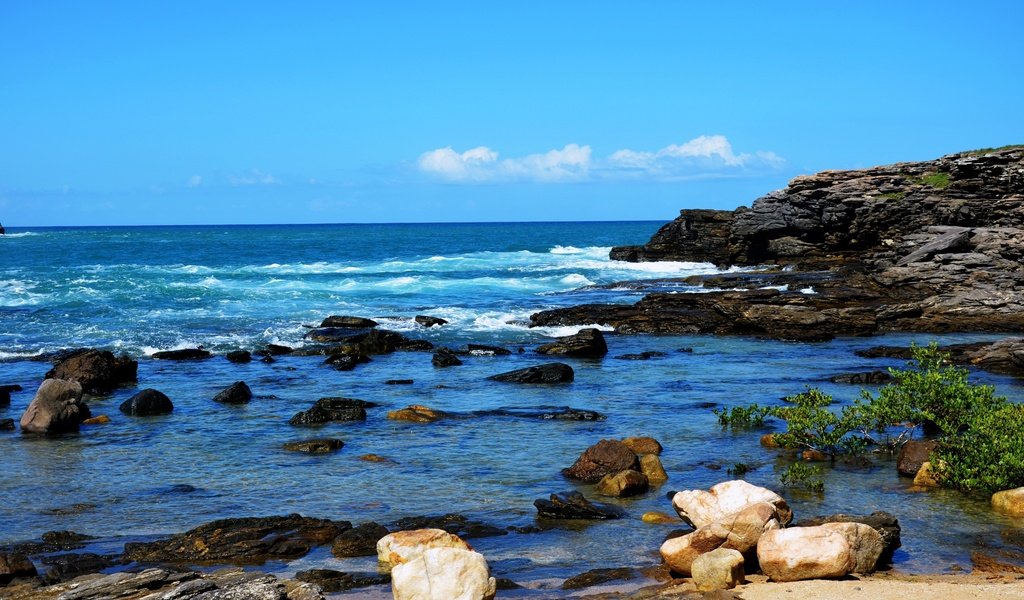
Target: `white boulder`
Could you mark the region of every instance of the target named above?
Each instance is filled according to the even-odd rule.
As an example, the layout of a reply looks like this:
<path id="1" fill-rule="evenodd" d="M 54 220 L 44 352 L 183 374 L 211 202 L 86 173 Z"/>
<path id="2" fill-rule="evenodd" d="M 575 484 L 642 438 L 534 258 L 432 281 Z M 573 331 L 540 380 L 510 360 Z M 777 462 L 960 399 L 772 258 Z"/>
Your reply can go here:
<path id="1" fill-rule="evenodd" d="M 427 549 L 406 561 L 393 567 L 391 572 L 393 597 L 397 600 L 487 600 L 494 597 L 496 592 L 496 580 L 490 576 L 485 558 L 479 553 L 465 549 L 449 547 L 434 547 Z"/>
<path id="2" fill-rule="evenodd" d="M 458 536 L 439 529 L 429 529 L 423 529 L 394 532 L 379 539 L 376 546 L 378 561 L 384 569 L 410 561 L 429 549 L 442 547 L 453 548 L 469 551 L 473 549 Z"/>
<path id="3" fill-rule="evenodd" d="M 763 573 L 773 580 L 781 582 L 810 579 L 842 577 L 851 573 L 869 573 L 874 571 L 885 544 L 879 533 L 867 524 L 848 523 L 830 523 L 813 527 L 797 527 L 766 532 L 759 541 L 757 547 L 757 556 Z"/>
<path id="4" fill-rule="evenodd" d="M 776 506 L 780 523 L 784 526 L 792 521 L 792 511 L 782 497 L 768 489 L 753 485 L 743 480 L 733 480 L 717 484 L 708 491 L 700 490 L 689 490 L 676 493 L 672 500 L 673 506 L 681 518 L 697 528 L 702 527 L 741 510 L 752 503 L 769 502 Z"/>

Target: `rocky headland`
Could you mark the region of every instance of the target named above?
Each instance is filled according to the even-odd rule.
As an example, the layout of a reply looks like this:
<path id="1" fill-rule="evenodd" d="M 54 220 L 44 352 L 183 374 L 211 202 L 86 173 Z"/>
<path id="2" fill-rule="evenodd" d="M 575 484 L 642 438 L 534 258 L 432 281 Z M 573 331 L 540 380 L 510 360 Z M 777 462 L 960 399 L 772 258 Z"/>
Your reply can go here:
<path id="1" fill-rule="evenodd" d="M 599 324 L 612 326 L 622 333 L 733 334 L 813 341 L 839 336 L 902 331 L 937 332 L 969 331 L 1020 332 L 1024 324 L 1024 146 L 996 150 L 958 153 L 927 162 L 903 163 L 862 170 L 824 172 L 795 178 L 787 188 L 768 194 L 734 211 L 684 209 L 678 218 L 662 227 L 646 245 L 613 247 L 610 258 L 627 261 L 694 261 L 746 268 L 742 272 L 631 284 L 650 293 L 634 305 L 594 304 L 540 312 L 530 317 L 533 326 Z M 682 284 L 703 287 L 702 293 L 675 293 L 663 290 Z"/>

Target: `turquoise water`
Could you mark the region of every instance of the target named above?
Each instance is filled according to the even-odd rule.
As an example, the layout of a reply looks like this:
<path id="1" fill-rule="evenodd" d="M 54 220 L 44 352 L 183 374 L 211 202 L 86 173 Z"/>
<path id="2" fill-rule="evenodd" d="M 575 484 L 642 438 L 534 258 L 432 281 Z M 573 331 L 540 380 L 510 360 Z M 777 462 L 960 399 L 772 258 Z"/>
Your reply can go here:
<path id="1" fill-rule="evenodd" d="M 487 376 L 544 361 L 531 348 L 574 329 L 528 329 L 522 322 L 539 309 L 589 302 L 633 301 L 640 296 L 615 282 L 717 272 L 712 265 L 685 263 L 626 264 L 607 260 L 610 245 L 643 243 L 661 223 L 602 223 L 121 228 L 15 230 L 0 239 L 0 384 L 22 384 L 0 417 L 18 420 L 49 364 L 30 357 L 61 348 L 95 345 L 139 357 L 139 385 L 87 400 L 94 413 L 110 415 L 112 422 L 55 439 L 0 432 L 4 476 L 0 482 L 0 543 L 36 538 L 44 531 L 67 529 L 98 536 L 110 548 L 132 539 L 177 532 L 216 518 L 298 512 L 312 516 L 387 523 L 405 516 L 456 512 L 503 527 L 535 524 L 533 500 L 574 488 L 599 501 L 591 486 L 572 484 L 558 473 L 600 438 L 652 435 L 661 441 L 670 482 L 640 498 L 619 501 L 629 518 L 580 527 L 473 540 L 497 574 L 537 588 L 593 568 L 658 564 L 657 547 L 672 526 L 647 525 L 638 520 L 646 510 L 671 511 L 666 491 L 707 487 L 730 477 L 725 470 L 739 461 L 753 467 L 746 479 L 779 490 L 790 499 L 798 518 L 827 513 L 887 510 L 899 516 L 905 532 L 895 566 L 916 573 L 970 567 L 969 552 L 980 543 L 999 544 L 1004 532 L 1024 524 L 992 514 L 986 500 L 950 492 L 914 493 L 884 456 L 865 469 L 839 465 L 829 470 L 825 495 L 804 495 L 779 488 L 779 457 L 757 445 L 760 432 L 723 432 L 708 407 L 773 402 L 814 385 L 849 401 L 858 388 L 826 383 L 831 374 L 900 365 L 900 361 L 860 359 L 852 352 L 875 345 L 926 342 L 929 336 L 890 336 L 805 344 L 738 338 L 608 335 L 609 355 L 601 360 L 571 360 L 577 381 L 565 386 L 518 387 L 485 380 Z M 406 335 L 457 348 L 476 341 L 525 350 L 506 357 L 467 357 L 464 366 L 435 370 L 427 352 L 381 356 L 351 372 L 337 372 L 315 357 L 283 356 L 273 363 L 230 364 L 221 356 L 202 362 L 160 362 L 147 357 L 157 350 L 202 345 L 217 353 L 275 343 L 299 347 L 308 328 L 330 314 L 368 316 Z M 488 417 L 415 424 L 387 421 L 384 413 L 413 403 L 459 413 L 502 407 L 569 406 L 600 411 L 607 420 L 583 423 Z M 366 421 L 301 430 L 287 425 L 288 418 L 320 397 L 342 395 L 378 402 Z M 140 419 L 122 416 L 116 406 L 143 386 L 162 390 L 176 403 L 173 415 Z M 311 567 L 372 571 L 373 559 L 335 560 L 323 548 L 296 562 L 266 567 L 285 574 Z M 340 437 L 346 447 L 330 456 L 309 457 L 281 451 L 283 442 L 318 436 Z M 235 380 L 246 380 L 256 396 L 247 406 L 224 406 L 211 401 L 215 393 Z M 1024 400 L 1024 387 L 1010 378 L 977 372 L 975 379 L 995 384 L 1001 394 Z M 408 319 L 424 313 L 449 319 L 445 327 L 424 329 Z M 615 356 L 652 350 L 666 353 L 647 361 L 619 360 Z M 371 452 L 395 462 L 369 463 L 356 458 Z M 981 336 L 944 336 L 943 343 L 985 338 Z M 383 385 L 396 377 L 415 380 L 408 386 Z"/>

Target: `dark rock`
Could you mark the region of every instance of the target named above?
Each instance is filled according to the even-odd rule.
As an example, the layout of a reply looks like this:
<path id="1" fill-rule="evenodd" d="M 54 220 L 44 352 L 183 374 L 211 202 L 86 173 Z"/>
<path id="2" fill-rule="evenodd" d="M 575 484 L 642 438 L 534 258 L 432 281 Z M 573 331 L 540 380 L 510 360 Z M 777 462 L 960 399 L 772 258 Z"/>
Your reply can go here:
<path id="1" fill-rule="evenodd" d="M 572 466 L 562 471 L 563 475 L 568 478 L 591 483 L 601 480 L 604 476 L 626 470 L 640 471 L 639 462 L 637 456 L 629 447 L 617 440 L 602 439 L 596 444 L 585 450 Z"/>
<path id="2" fill-rule="evenodd" d="M 922 440 L 908 440 L 901 447 L 897 457 L 897 470 L 900 475 L 910 477 L 914 477 L 918 472 L 924 462 L 930 461 L 930 455 L 938 446 L 938 442 L 933 440 L 924 441 Z"/>
<path id="3" fill-rule="evenodd" d="M 538 347 L 537 352 L 541 354 L 586 358 L 599 358 L 607 354 L 608 349 L 601 331 L 595 328 L 586 328 L 573 335 L 559 338 L 555 341 Z"/>
<path id="4" fill-rule="evenodd" d="M 390 582 L 390 575 L 384 574 L 360 573 L 352 574 L 329 569 L 312 569 L 296 572 L 295 578 L 299 581 L 318 585 L 325 592 L 336 592 L 377 585 L 382 585 Z"/>
<path id="5" fill-rule="evenodd" d="M 0 385 L 0 407 L 5 407 L 10 405 L 11 392 L 16 391 L 21 391 L 22 387 L 19 385 L 13 384 L 15 385 Z"/>
<path id="6" fill-rule="evenodd" d="M 462 361 L 456 356 L 455 352 L 448 348 L 443 347 L 436 350 L 432 358 L 432 363 L 434 367 L 442 368 L 446 367 L 463 365 Z"/>
<path id="7" fill-rule="evenodd" d="M 0 391 L 13 392 L 20 391 L 24 390 L 22 386 L 17 384 L 5 384 L 0 386 Z"/>
<path id="8" fill-rule="evenodd" d="M 858 373 L 842 374 L 831 377 L 830 381 L 834 383 L 867 384 L 878 384 L 890 382 L 892 378 L 888 372 L 879 370 Z"/>
<path id="9" fill-rule="evenodd" d="M 168 414 L 173 411 L 173 405 L 170 399 L 164 394 L 154 389 L 144 389 L 122 403 L 119 407 L 121 412 L 131 416 L 147 416 Z"/>
<path id="10" fill-rule="evenodd" d="M 376 555 L 376 545 L 379 540 L 391 532 L 385 527 L 375 522 L 366 522 L 343 532 L 333 541 L 332 554 L 338 558 L 345 558 Z"/>
<path id="11" fill-rule="evenodd" d="M 366 318 L 350 316 L 329 316 L 321 322 L 320 327 L 325 328 L 367 329 L 371 329 L 379 326 L 376 321 Z"/>
<path id="12" fill-rule="evenodd" d="M 896 517 L 888 512 L 877 511 L 867 515 L 858 515 L 838 514 L 807 519 L 790 524 L 790 527 L 806 527 L 815 526 L 827 523 L 846 522 L 867 524 L 879 533 L 885 546 L 878 564 L 883 564 L 891 562 L 894 551 L 901 546 L 901 528 Z"/>
<path id="13" fill-rule="evenodd" d="M 470 520 L 465 516 L 457 514 L 448 514 L 441 516 L 422 516 L 402 518 L 395 522 L 394 530 L 441 529 L 465 539 L 500 536 L 507 535 L 507 530 L 484 523 Z"/>
<path id="14" fill-rule="evenodd" d="M 31 402 L 21 417 L 20 424 L 22 432 L 54 434 L 78 431 L 80 424 L 91 416 L 90 408 L 81 401 L 83 390 L 81 385 L 76 381 L 69 381 L 61 379 L 46 379 L 40 386 Z"/>
<path id="15" fill-rule="evenodd" d="M 307 554 L 312 547 L 329 543 L 341 533 L 351 527 L 350 522 L 310 518 L 295 514 L 287 516 L 255 517 L 216 520 L 171 538 L 148 543 L 126 543 L 123 560 L 145 563 L 224 564 L 261 564 L 268 560 L 290 560 Z"/>
<path id="16" fill-rule="evenodd" d="M 418 315 L 414 317 L 415 322 L 422 326 L 427 327 L 442 326 L 448 323 L 448 321 L 444 319 L 436 317 L 424 315 Z"/>
<path id="17" fill-rule="evenodd" d="M 731 226 L 734 219 L 734 212 L 715 210 L 686 209 L 681 211 L 679 217 L 659 229 L 647 244 L 640 246 L 624 246 L 614 247 L 610 253 L 610 259 L 634 262 L 659 261 L 669 260 L 680 261 L 712 262 L 721 265 L 726 265 L 731 262 L 729 256 L 729 242 Z"/>
<path id="18" fill-rule="evenodd" d="M 41 562 L 49 567 L 44 576 L 44 580 L 48 585 L 71 580 L 79 576 L 99 572 L 120 563 L 119 555 L 99 555 L 92 553 L 70 553 L 53 556 L 44 557 Z"/>
<path id="19" fill-rule="evenodd" d="M 174 360 L 178 361 L 185 360 L 200 360 L 210 358 L 213 354 L 200 347 L 199 348 L 174 350 L 156 352 L 152 356 L 153 359 L 162 360 Z"/>
<path id="20" fill-rule="evenodd" d="M 523 589 L 523 586 L 516 583 L 510 579 L 502 577 L 495 577 L 496 585 L 496 590 L 512 590 Z"/>
<path id="21" fill-rule="evenodd" d="M 578 519 L 597 520 L 621 518 L 624 514 L 623 510 L 615 506 L 593 503 L 588 500 L 579 492 L 572 491 L 559 494 L 552 494 L 549 500 L 539 499 L 534 502 L 540 517 L 551 519 Z"/>
<path id="22" fill-rule="evenodd" d="M 574 373 L 571 367 L 563 363 L 547 363 L 539 365 L 504 373 L 488 377 L 489 380 L 516 383 L 539 384 L 568 383 L 573 381 Z"/>
<path id="23" fill-rule="evenodd" d="M 632 354 L 626 354 L 615 357 L 618 359 L 625 360 L 648 360 L 654 357 L 660 357 L 666 354 L 662 352 L 652 351 L 644 351 L 644 352 Z"/>
<path id="24" fill-rule="evenodd" d="M 327 454 L 339 450 L 345 445 L 341 439 L 327 438 L 314 439 L 284 443 L 283 447 L 285 450 L 313 454 Z"/>
<path id="25" fill-rule="evenodd" d="M 0 553 L 0 585 L 6 585 L 16 578 L 34 577 L 38 574 L 35 566 L 27 556 L 19 554 L 8 554 Z"/>
<path id="26" fill-rule="evenodd" d="M 291 354 L 295 350 L 292 348 L 287 346 L 275 344 L 266 344 L 266 352 L 273 356 L 278 356 Z"/>
<path id="27" fill-rule="evenodd" d="M 367 356 L 362 354 L 343 354 L 332 354 L 325 360 L 325 364 L 332 365 L 336 370 L 343 371 L 348 371 L 352 370 L 359 364 L 369 363 L 371 359 Z"/>
<path id="28" fill-rule="evenodd" d="M 116 357 L 112 352 L 92 349 L 85 349 L 76 352 L 61 360 L 45 375 L 45 379 L 62 379 L 80 383 L 84 392 L 92 394 L 107 394 L 120 385 L 137 382 L 137 362 L 126 355 Z"/>
<path id="29" fill-rule="evenodd" d="M 15 430 L 15 424 L 13 418 L 5 418 L 0 420 L 0 431 L 11 431 Z"/>
<path id="30" fill-rule="evenodd" d="M 433 349 L 433 344 L 424 340 L 412 340 L 396 332 L 377 329 L 354 335 L 349 331 L 338 328 L 320 328 L 307 333 L 306 337 L 315 341 L 333 343 L 340 343 L 339 349 L 343 354 L 362 355 L 372 355 L 387 354 L 400 350 L 414 351 Z"/>
<path id="31" fill-rule="evenodd" d="M 355 335 L 351 329 L 335 327 L 320 327 L 312 330 L 306 333 L 304 337 L 315 342 L 326 343 L 335 343 L 344 342 Z"/>
<path id="32" fill-rule="evenodd" d="M 508 416 L 522 418 L 532 418 L 546 420 L 585 421 L 596 421 L 605 420 L 605 416 L 595 411 L 579 409 L 568 407 L 541 407 L 531 408 L 507 407 L 496 409 L 472 412 L 470 416 L 480 416 L 484 417 L 495 416 Z"/>
<path id="33" fill-rule="evenodd" d="M 416 340 L 407 340 L 397 346 L 397 350 L 402 351 L 423 351 L 421 352 L 429 351 L 434 349 L 434 345 L 430 342 L 426 340 Z"/>
<path id="34" fill-rule="evenodd" d="M 303 426 L 313 426 L 331 422 L 361 421 L 366 419 L 366 408 L 377 407 L 375 403 L 356 399 L 336 397 L 326 397 L 318 400 L 310 409 L 295 414 L 289 421 L 290 425 Z"/>
<path id="35" fill-rule="evenodd" d="M 226 355 L 227 360 L 233 363 L 241 364 L 250 362 L 252 359 L 251 352 L 244 350 L 238 350 L 230 352 Z"/>
<path id="36" fill-rule="evenodd" d="M 415 381 L 411 379 L 388 379 L 390 380 L 385 380 L 384 385 L 412 385 Z"/>
<path id="37" fill-rule="evenodd" d="M 510 350 L 497 346 L 477 344 L 468 344 L 467 347 L 466 353 L 472 356 L 504 356 L 513 354 Z"/>
<path id="38" fill-rule="evenodd" d="M 218 393 L 213 399 L 214 401 L 227 404 L 241 404 L 249 402 L 252 398 L 252 392 L 248 385 L 242 381 L 237 381 Z"/>
<path id="39" fill-rule="evenodd" d="M 562 589 L 566 590 L 581 589 L 613 581 L 631 580 L 636 578 L 638 574 L 635 569 L 626 567 L 620 568 L 602 568 L 594 569 L 568 579 L 562 584 Z"/>

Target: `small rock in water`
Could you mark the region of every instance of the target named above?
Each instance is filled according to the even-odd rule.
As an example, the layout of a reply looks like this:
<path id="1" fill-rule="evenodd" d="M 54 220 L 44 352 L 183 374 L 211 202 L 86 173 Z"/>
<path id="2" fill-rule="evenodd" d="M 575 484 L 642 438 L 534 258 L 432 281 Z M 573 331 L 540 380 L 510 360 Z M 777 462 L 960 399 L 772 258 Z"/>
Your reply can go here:
<path id="1" fill-rule="evenodd" d="M 878 370 L 868 372 L 845 374 L 836 375 L 830 378 L 830 382 L 837 383 L 862 384 L 878 384 L 890 382 L 892 378 L 890 374 L 884 371 Z"/>
<path id="2" fill-rule="evenodd" d="M 630 469 L 639 471 L 639 462 L 637 456 L 628 446 L 616 440 L 604 439 L 584 451 L 572 466 L 563 470 L 562 474 L 568 478 L 586 482 L 596 482 L 607 475 Z"/>
<path id="3" fill-rule="evenodd" d="M 323 320 L 319 327 L 324 328 L 337 328 L 360 329 L 371 329 L 378 326 L 377 322 L 367 318 L 351 316 L 336 316 L 332 315 Z"/>
<path id="4" fill-rule="evenodd" d="M 497 381 L 515 383 L 538 384 L 568 383 L 574 381 L 574 373 L 571 367 L 563 363 L 549 363 L 495 375 L 486 379 Z"/>
<path id="5" fill-rule="evenodd" d="M 366 454 L 358 456 L 358 459 L 367 462 L 385 464 L 398 464 L 394 460 L 386 457 L 375 454 Z"/>
<path id="6" fill-rule="evenodd" d="M 648 454 L 660 455 L 663 451 L 663 447 L 655 438 L 649 437 L 627 437 L 622 440 L 622 443 L 635 453 L 639 455 Z"/>
<path id="7" fill-rule="evenodd" d="M 290 451 L 302 452 L 312 454 L 327 454 L 341 449 L 344 445 L 343 440 L 332 438 L 320 438 L 314 439 L 284 443 L 283 449 Z"/>
<path id="8" fill-rule="evenodd" d="M 436 326 L 441 326 L 446 324 L 449 322 L 442 318 L 425 315 L 418 315 L 414 317 L 414 321 L 420 325 L 428 328 Z"/>
<path id="9" fill-rule="evenodd" d="M 425 423 L 437 421 L 445 417 L 445 413 L 420 405 L 411 405 L 408 407 L 387 413 L 387 418 L 391 420 L 411 421 L 412 422 Z"/>
<path id="10" fill-rule="evenodd" d="M 647 477 L 643 474 L 634 470 L 624 470 L 617 473 L 604 476 L 598 483 L 596 487 L 599 494 L 612 497 L 626 497 L 638 495 L 646 492 L 649 488 L 649 482 Z"/>
<path id="11" fill-rule="evenodd" d="M 454 351 L 445 347 L 443 347 L 436 350 L 432 358 L 432 363 L 434 367 L 442 368 L 446 367 L 463 365 L 462 361 L 457 357 Z"/>
<path id="12" fill-rule="evenodd" d="M 582 519 L 593 520 L 616 519 L 623 517 L 625 513 L 617 506 L 594 503 L 588 500 L 580 492 L 572 491 L 558 494 L 552 494 L 548 500 L 542 499 L 535 500 L 534 504 L 540 517 L 552 519 Z"/>
<path id="13" fill-rule="evenodd" d="M 312 426 L 332 422 L 362 421 L 366 419 L 366 408 L 372 408 L 378 404 L 357 399 L 334 397 L 325 397 L 318 400 L 310 409 L 295 414 L 289 421 L 290 425 L 303 426 Z"/>
<path id="14" fill-rule="evenodd" d="M 237 381 L 218 393 L 213 399 L 214 401 L 229 404 L 240 404 L 249 402 L 252 397 L 252 393 L 248 385 L 242 381 Z"/>
<path id="15" fill-rule="evenodd" d="M 630 580 L 635 579 L 638 574 L 635 569 L 627 567 L 619 568 L 602 568 L 594 569 L 572 577 L 564 581 L 563 585 L 561 586 L 563 590 L 581 589 L 613 581 Z"/>
<path id="16" fill-rule="evenodd" d="M 5 418 L 0 420 L 0 431 L 11 431 L 15 430 L 15 426 L 13 418 Z"/>
<path id="17" fill-rule="evenodd" d="M 137 379 L 138 362 L 124 354 L 117 358 L 112 352 L 92 349 L 75 351 L 56 363 L 55 367 L 45 374 L 45 379 L 60 379 L 78 382 L 82 387 L 84 393 L 95 394 L 107 394 L 120 385 L 134 383 Z"/>
<path id="18" fill-rule="evenodd" d="M 503 347 L 477 344 L 468 344 L 466 352 L 470 355 L 475 356 L 501 356 L 512 355 L 511 351 Z"/>
<path id="19" fill-rule="evenodd" d="M 506 535 L 508 531 L 498 527 L 484 523 L 470 520 L 460 514 L 448 514 L 440 516 L 427 516 L 407 517 L 400 519 L 394 523 L 395 528 L 401 530 L 428 529 L 441 529 L 465 539 Z"/>
<path id="20" fill-rule="evenodd" d="M 245 350 L 239 350 L 230 352 L 226 355 L 226 359 L 230 362 L 240 364 L 247 363 L 252 360 L 252 356 L 250 352 Z"/>
<path id="21" fill-rule="evenodd" d="M 325 592 L 334 592 L 345 591 L 358 588 L 385 584 L 391 581 L 391 576 L 368 573 L 357 573 L 353 574 L 329 569 L 311 569 L 296 572 L 295 577 L 298 581 L 315 584 Z"/>
<path id="22" fill-rule="evenodd" d="M 345 531 L 335 538 L 332 548 L 332 554 L 338 558 L 345 558 L 365 556 L 374 556 L 377 552 L 376 547 L 379 540 L 391 532 L 384 526 L 374 522 L 367 522 Z"/>
<path id="23" fill-rule="evenodd" d="M 609 352 L 603 334 L 597 328 L 586 328 L 573 335 L 559 338 L 555 341 L 538 347 L 537 352 L 541 354 L 565 356 L 583 358 L 600 358 Z"/>
<path id="24" fill-rule="evenodd" d="M 410 385 L 414 383 L 414 380 L 410 379 L 392 379 L 384 381 L 385 385 Z"/>
<path id="25" fill-rule="evenodd" d="M 123 413 L 132 416 L 147 416 L 168 414 L 173 411 L 173 404 L 167 396 L 158 390 L 152 389 L 145 389 L 133 395 L 119 406 L 119 410 Z"/>
<path id="26" fill-rule="evenodd" d="M 86 419 L 81 423 L 84 425 L 98 425 L 107 424 L 111 422 L 110 416 L 102 415 L 97 416 Z"/>
<path id="27" fill-rule="evenodd" d="M 276 344 L 266 344 L 266 352 L 271 355 L 275 356 L 291 354 L 295 350 L 292 348 L 287 346 Z"/>
<path id="28" fill-rule="evenodd" d="M 679 521 L 678 517 L 671 516 L 665 513 L 657 511 L 649 511 L 642 515 L 641 520 L 646 523 L 653 524 L 678 524 Z"/>
<path id="29" fill-rule="evenodd" d="M 187 349 L 164 351 L 155 352 L 152 356 L 153 359 L 162 360 L 198 360 L 210 358 L 212 354 L 201 347 L 191 349 Z"/>
<path id="30" fill-rule="evenodd" d="M 370 362 L 370 358 L 363 354 L 350 354 L 343 353 L 339 354 L 331 354 L 324 362 L 331 365 L 336 369 L 340 371 L 349 371 L 354 369 L 358 364 L 362 364 Z"/>

